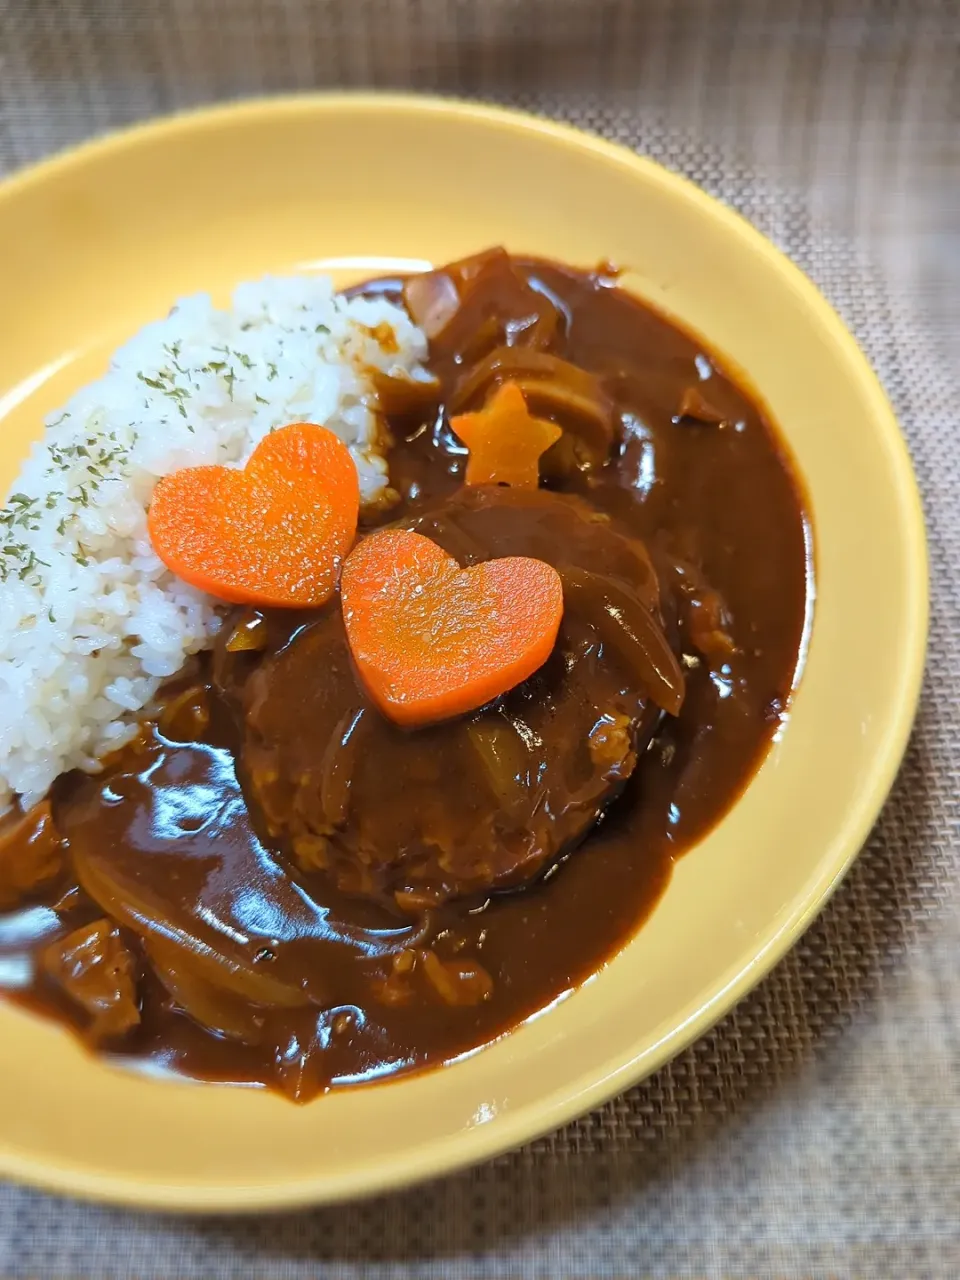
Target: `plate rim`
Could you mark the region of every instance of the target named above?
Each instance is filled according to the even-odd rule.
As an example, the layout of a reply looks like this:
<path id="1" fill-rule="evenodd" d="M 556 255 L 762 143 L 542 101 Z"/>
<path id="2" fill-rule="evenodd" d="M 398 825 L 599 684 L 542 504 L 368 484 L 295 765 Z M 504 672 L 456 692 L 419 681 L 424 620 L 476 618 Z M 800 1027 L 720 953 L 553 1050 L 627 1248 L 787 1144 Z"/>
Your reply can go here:
<path id="1" fill-rule="evenodd" d="M 325 1174 L 262 1185 L 193 1185 L 183 1181 L 127 1181 L 123 1178 L 6 1150 L 0 1134 L 0 1175 L 82 1199 L 164 1211 L 236 1213 L 300 1208 L 365 1198 L 481 1163 L 563 1126 L 657 1071 L 703 1035 L 766 977 L 821 912 L 863 847 L 894 784 L 916 717 L 923 681 L 929 625 L 929 559 L 922 503 L 907 444 L 887 395 L 858 342 L 811 279 L 748 220 L 686 178 L 645 155 L 581 129 L 523 111 L 453 97 L 361 90 L 261 96 L 194 107 L 111 131 L 21 168 L 0 181 L 0 205 L 98 158 L 204 130 L 293 115 L 335 114 L 339 111 L 443 115 L 534 134 L 585 150 L 645 177 L 690 204 L 750 245 L 806 302 L 826 338 L 842 356 L 889 457 L 910 572 L 903 663 L 896 676 L 901 693 L 876 753 L 876 762 L 834 857 L 802 899 L 762 934 L 754 957 L 729 980 L 721 974 L 697 1012 L 644 1051 L 617 1060 L 601 1077 L 582 1087 L 568 1087 L 532 1114 L 524 1107 L 501 1116 L 498 1123 L 423 1144 L 344 1175 Z"/>

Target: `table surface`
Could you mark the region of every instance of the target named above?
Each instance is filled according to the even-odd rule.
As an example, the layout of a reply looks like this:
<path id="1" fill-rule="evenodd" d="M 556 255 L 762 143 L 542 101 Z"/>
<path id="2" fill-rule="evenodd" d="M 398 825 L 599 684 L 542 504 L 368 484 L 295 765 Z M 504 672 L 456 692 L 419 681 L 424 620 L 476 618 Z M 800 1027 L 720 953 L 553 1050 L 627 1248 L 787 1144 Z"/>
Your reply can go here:
<path id="1" fill-rule="evenodd" d="M 15 1187 L 0 1187 L 0 1276 L 56 1280 L 349 1277 L 473 1280 L 514 1277 L 759 1276 L 960 1276 L 960 804 L 960 444 L 960 4 L 943 0 L 403 0 L 0 0 L 0 174 L 110 127 L 194 103 L 263 92 L 343 86 L 402 87 L 502 100 L 568 120 L 633 147 L 684 173 L 744 213 L 812 275 L 857 335 L 887 388 L 910 444 L 927 510 L 934 610 L 928 673 L 918 724 L 896 788 L 860 860 L 821 917 L 768 979 L 709 1035 L 650 1080 L 569 1128 L 488 1165 L 434 1185 L 361 1205 L 274 1218 L 185 1221 L 74 1204 Z"/>

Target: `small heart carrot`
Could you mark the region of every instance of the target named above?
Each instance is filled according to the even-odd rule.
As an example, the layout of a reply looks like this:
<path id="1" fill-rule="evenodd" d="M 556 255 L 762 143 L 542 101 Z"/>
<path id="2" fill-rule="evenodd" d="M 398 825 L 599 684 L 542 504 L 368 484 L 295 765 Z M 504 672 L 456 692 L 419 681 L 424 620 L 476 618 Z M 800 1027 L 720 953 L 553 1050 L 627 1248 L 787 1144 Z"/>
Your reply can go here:
<path id="1" fill-rule="evenodd" d="M 347 558 L 341 578 L 341 598 L 347 636 L 356 667 L 371 698 L 387 717 L 404 726 L 422 725 L 457 716 L 481 706 L 520 683 L 543 665 L 554 647 L 563 609 L 561 578 L 549 564 L 526 557 L 503 558 L 461 569 L 456 560 L 427 538 L 409 531 L 387 530 L 364 539 Z"/>
<path id="2" fill-rule="evenodd" d="M 562 429 L 553 423 L 530 415 L 522 390 L 516 383 L 508 381 L 501 385 L 481 411 L 455 416 L 449 425 L 470 451 L 465 476 L 467 485 L 502 484 L 525 488 L 537 488 L 539 483 L 539 458 L 562 436 Z"/>
<path id="3" fill-rule="evenodd" d="M 284 607 L 320 606 L 332 596 L 342 562 L 354 541 L 359 511 L 359 483 L 356 467 L 345 444 L 333 432 L 315 424 L 297 423 L 275 430 L 259 443 L 242 471 L 214 465 L 184 469 L 161 479 L 155 488 L 148 514 L 148 532 L 157 555 L 174 574 L 223 601 Z"/>

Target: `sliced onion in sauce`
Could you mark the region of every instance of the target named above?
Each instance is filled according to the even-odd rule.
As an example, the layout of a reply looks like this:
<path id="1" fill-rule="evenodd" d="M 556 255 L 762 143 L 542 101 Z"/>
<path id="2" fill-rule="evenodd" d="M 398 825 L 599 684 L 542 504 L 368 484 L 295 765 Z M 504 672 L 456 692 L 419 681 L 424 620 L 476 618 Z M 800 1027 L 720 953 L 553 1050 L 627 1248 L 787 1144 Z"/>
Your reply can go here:
<path id="1" fill-rule="evenodd" d="M 403 288 L 404 301 L 412 319 L 423 331 L 429 340 L 436 337 L 449 323 L 459 308 L 460 300 L 456 284 L 447 271 L 435 271 L 412 276 L 405 281 Z"/>
<path id="2" fill-rule="evenodd" d="M 79 855 L 74 851 L 74 860 L 81 887 L 112 918 L 148 942 L 159 938 L 161 946 L 181 953 L 181 963 L 190 967 L 215 987 L 222 988 L 247 1001 L 267 1006 L 296 1007 L 310 1002 L 311 996 L 302 988 L 285 983 L 237 954 L 231 956 L 192 933 L 188 933 L 172 921 L 157 917 L 148 903 L 137 902 L 134 878 L 125 878 L 122 883 L 113 879 L 108 861 Z"/>
<path id="3" fill-rule="evenodd" d="M 237 623 L 225 646 L 226 650 L 231 653 L 242 652 L 253 652 L 262 651 L 268 644 L 268 630 L 264 616 L 259 613 L 253 613 Z"/>
<path id="4" fill-rule="evenodd" d="M 524 779 L 528 776 L 530 761 L 529 750 L 514 726 L 503 715 L 491 714 L 469 723 L 466 727 L 467 735 L 484 769 L 487 780 L 493 793 L 508 813 L 514 812 L 524 802 L 525 790 Z"/>
<path id="5" fill-rule="evenodd" d="M 661 709 L 677 716 L 683 703 L 685 688 L 683 673 L 658 621 L 627 587 L 613 578 L 571 566 L 560 568 L 566 603 L 578 611 L 597 628 L 604 640 L 627 662 L 650 697 Z"/>
<path id="6" fill-rule="evenodd" d="M 210 715 L 208 694 L 204 684 L 197 683 L 187 687 L 163 706 L 157 721 L 159 732 L 171 741 L 190 741 L 209 724 Z"/>
<path id="7" fill-rule="evenodd" d="M 264 1018 L 264 1007 L 251 1003 L 248 998 L 210 981 L 208 975 L 191 962 L 191 957 L 180 947 L 157 936 L 145 939 L 145 950 L 154 970 L 164 987 L 177 1005 L 200 1025 L 224 1037 L 252 1045 L 260 1042 Z"/>
<path id="8" fill-rule="evenodd" d="M 429 337 L 433 354 L 461 366 L 469 366 L 497 345 L 528 348 L 547 348 L 554 339 L 561 324 L 560 313 L 549 298 L 533 289 L 502 248 L 496 248 L 422 276 L 411 277 L 404 286 L 404 298 L 411 315 Z"/>
<path id="9" fill-rule="evenodd" d="M 509 380 L 519 385 L 532 411 L 557 415 L 565 428 L 581 438 L 593 455 L 590 460 L 595 464 L 605 461 L 613 441 L 616 421 L 614 406 L 596 376 L 550 353 L 525 347 L 498 346 L 460 379 L 450 399 L 448 412 L 455 414 L 478 402 L 493 386 Z"/>
<path id="10" fill-rule="evenodd" d="M 424 950 L 420 957 L 423 971 L 431 985 L 444 1002 L 449 1005 L 467 1007 L 481 1003 L 490 998 L 493 992 L 493 981 L 485 969 L 477 962 L 441 960 L 432 950 Z"/>
<path id="11" fill-rule="evenodd" d="M 362 724 L 365 713 L 363 708 L 348 711 L 337 724 L 323 757 L 320 779 L 320 795 L 322 808 L 327 821 L 333 826 L 340 826 L 346 819 L 349 807 L 350 789 L 362 737 Z"/>
<path id="12" fill-rule="evenodd" d="M 434 377 L 421 378 L 413 377 L 405 371 L 389 372 L 371 370 L 370 375 L 377 393 L 380 409 L 389 416 L 405 417 L 427 412 L 439 404 L 441 393 L 440 382 Z"/>

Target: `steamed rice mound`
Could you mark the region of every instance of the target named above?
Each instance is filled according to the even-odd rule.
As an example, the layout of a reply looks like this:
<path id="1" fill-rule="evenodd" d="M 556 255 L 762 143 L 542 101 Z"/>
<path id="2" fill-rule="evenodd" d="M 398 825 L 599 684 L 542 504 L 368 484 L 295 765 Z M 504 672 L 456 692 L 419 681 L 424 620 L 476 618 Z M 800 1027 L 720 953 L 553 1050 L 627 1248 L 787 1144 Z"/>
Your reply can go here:
<path id="1" fill-rule="evenodd" d="M 240 466 L 268 431 L 296 420 L 323 424 L 344 439 L 358 468 L 363 504 L 388 499 L 384 433 L 371 370 L 421 376 L 427 340 L 402 310 L 383 299 L 339 298 L 326 278 L 296 277 L 240 285 L 227 310 L 218 310 L 205 295 L 183 299 L 166 319 L 148 326 L 113 356 L 107 376 L 77 393 L 62 412 L 53 415 L 9 494 L 0 519 L 0 813 L 19 795 L 25 808 L 42 796 L 58 774 L 73 767 L 95 769 L 98 758 L 127 741 L 162 681 L 178 671 L 187 656 L 209 645 L 220 624 L 214 600 L 175 578 L 155 556 L 147 535 L 146 512 L 157 478 L 184 467 L 216 463 Z"/>

